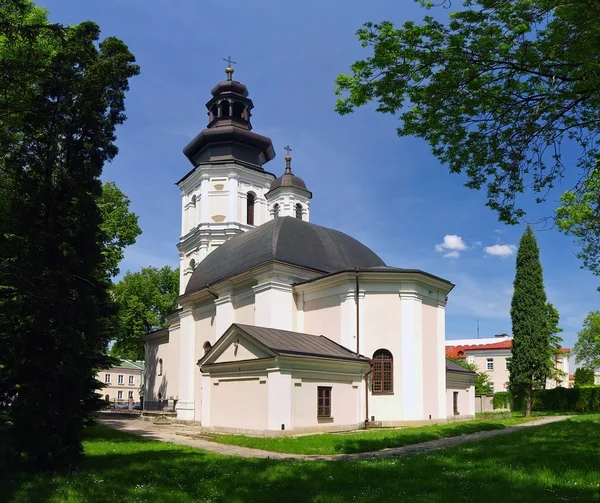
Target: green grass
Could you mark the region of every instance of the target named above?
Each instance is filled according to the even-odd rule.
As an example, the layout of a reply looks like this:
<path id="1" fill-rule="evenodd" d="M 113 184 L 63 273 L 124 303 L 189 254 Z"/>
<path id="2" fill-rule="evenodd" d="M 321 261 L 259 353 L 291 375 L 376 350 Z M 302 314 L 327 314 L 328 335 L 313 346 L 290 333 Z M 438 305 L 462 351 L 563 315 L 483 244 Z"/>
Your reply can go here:
<path id="1" fill-rule="evenodd" d="M 276 452 L 300 454 L 338 454 L 366 452 L 408 445 L 482 431 L 496 430 L 522 423 L 531 420 L 520 417 L 502 419 L 465 421 L 440 425 L 407 428 L 401 429 L 375 429 L 367 431 L 348 433 L 321 434 L 291 437 L 279 437 L 273 438 L 251 437 L 239 435 L 220 435 L 214 438 L 213 442 L 235 445 Z"/>
<path id="2" fill-rule="evenodd" d="M 219 456 L 181 446 L 151 441 L 101 427 L 87 429 L 85 445 L 86 455 L 79 472 L 43 475 L 25 472 L 14 466 L 0 466 L 0 501 L 36 503 L 46 502 L 89 503 L 121 502 L 182 503 L 226 502 L 230 503 L 265 502 L 413 502 L 540 502 L 565 501 L 600 502 L 600 466 L 598 460 L 600 449 L 600 416 L 580 416 L 566 421 L 532 428 L 432 453 L 403 458 L 369 461 L 335 462 L 280 462 L 269 460 Z"/>

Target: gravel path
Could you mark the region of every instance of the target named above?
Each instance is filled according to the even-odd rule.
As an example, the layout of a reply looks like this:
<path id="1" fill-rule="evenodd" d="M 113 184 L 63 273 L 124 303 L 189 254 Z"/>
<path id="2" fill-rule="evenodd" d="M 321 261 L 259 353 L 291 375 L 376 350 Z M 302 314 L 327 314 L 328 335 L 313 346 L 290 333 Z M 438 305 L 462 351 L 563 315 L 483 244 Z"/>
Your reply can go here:
<path id="1" fill-rule="evenodd" d="M 458 445 L 464 443 L 512 433 L 521 429 L 566 420 L 570 416 L 551 416 L 518 425 L 497 430 L 485 431 L 399 447 L 389 448 L 376 451 L 360 453 L 331 455 L 307 455 L 273 452 L 232 445 L 217 443 L 201 438 L 202 433 L 200 427 L 180 424 L 158 425 L 136 418 L 127 418 L 123 417 L 111 418 L 104 417 L 100 419 L 100 423 L 108 427 L 151 439 L 178 444 L 201 449 L 218 454 L 251 458 L 263 458 L 283 460 L 320 461 L 342 461 L 402 457 L 428 452 Z"/>

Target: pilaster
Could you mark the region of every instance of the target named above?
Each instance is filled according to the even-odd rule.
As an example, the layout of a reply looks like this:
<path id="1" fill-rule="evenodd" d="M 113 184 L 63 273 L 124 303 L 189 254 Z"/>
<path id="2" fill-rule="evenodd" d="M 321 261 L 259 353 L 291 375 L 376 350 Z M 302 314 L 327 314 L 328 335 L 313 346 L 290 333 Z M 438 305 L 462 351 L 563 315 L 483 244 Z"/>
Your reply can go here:
<path id="1" fill-rule="evenodd" d="M 268 405 L 268 422 L 267 429 L 281 431 L 282 427 L 286 430 L 293 429 L 292 410 L 292 381 L 290 373 L 284 373 L 277 370 L 269 373 L 267 381 Z"/>
<path id="2" fill-rule="evenodd" d="M 180 329 L 179 333 L 180 341 L 179 368 L 179 389 L 177 407 L 177 418 L 181 420 L 194 420 L 194 372 L 196 369 L 194 358 L 195 352 L 195 330 L 193 314 L 189 307 L 181 312 L 180 321 Z"/>
<path id="3" fill-rule="evenodd" d="M 217 341 L 235 320 L 235 313 L 232 299 L 231 292 L 226 292 L 228 293 L 219 294 L 219 297 L 214 301 L 216 308 L 215 322 L 216 324 L 215 330 L 217 335 L 215 337 Z"/>
<path id="4" fill-rule="evenodd" d="M 401 314 L 401 345 L 402 399 L 402 421 L 423 420 L 423 373 L 422 342 L 422 300 L 415 291 L 406 290 L 400 292 Z"/>
<path id="5" fill-rule="evenodd" d="M 445 302 L 441 301 L 438 301 L 437 310 L 437 354 L 438 376 L 438 418 L 445 418 L 447 414 L 446 407 L 446 366 L 445 343 Z"/>
<path id="6" fill-rule="evenodd" d="M 272 280 L 267 280 L 253 287 L 255 295 L 255 325 L 260 326 L 285 330 L 293 330 L 292 322 L 293 310 L 293 289 L 291 285 L 283 282 Z"/>

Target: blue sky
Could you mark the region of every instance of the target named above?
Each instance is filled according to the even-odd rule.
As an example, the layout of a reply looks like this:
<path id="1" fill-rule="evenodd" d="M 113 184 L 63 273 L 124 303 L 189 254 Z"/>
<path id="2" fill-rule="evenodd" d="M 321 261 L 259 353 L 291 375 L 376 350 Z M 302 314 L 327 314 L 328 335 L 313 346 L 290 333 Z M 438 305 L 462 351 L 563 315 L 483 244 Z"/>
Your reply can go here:
<path id="1" fill-rule="evenodd" d="M 478 319 L 482 337 L 511 331 L 509 311 L 516 254 L 502 256 L 489 254 L 515 249 L 525 225 L 511 227 L 498 223 L 495 214 L 484 206 L 486 195 L 463 188 L 464 177 L 452 175 L 431 155 L 428 146 L 419 139 L 396 137 L 397 118 L 377 114 L 368 106 L 347 117 L 335 114 L 334 78 L 341 72 L 348 72 L 350 64 L 369 55 L 356 40 L 355 31 L 366 21 L 389 20 L 397 24 L 422 18 L 423 11 L 410 1 L 313 1 L 292 2 L 277 0 L 230 1 L 156 0 L 45 0 L 51 20 L 71 25 L 89 19 L 98 23 L 104 36 L 117 36 L 125 41 L 141 66 L 141 75 L 132 80 L 126 103 L 128 120 L 118 131 L 119 156 L 105 169 L 103 179 L 114 181 L 130 197 L 132 210 L 139 215 L 143 233 L 122 262 L 122 272 L 147 266 L 178 265 L 177 243 L 180 229 L 180 194 L 174 183 L 192 168 L 181 149 L 207 124 L 205 104 L 214 85 L 225 77 L 223 58 L 230 55 L 237 63 L 234 77 L 247 85 L 255 106 L 252 119 L 255 132 L 271 137 L 278 156 L 264 168 L 279 175 L 284 170 L 284 145 L 292 145 L 294 173 L 303 177 L 312 193 L 311 222 L 345 231 L 370 247 L 389 265 L 426 270 L 456 283 L 447 306 L 447 337 L 452 338 L 475 337 Z M 555 230 L 544 230 L 534 226 L 540 247 L 547 295 L 560 312 L 565 346 L 572 347 L 586 313 L 598 309 L 598 279 L 580 268 L 575 244 Z M 551 213 L 554 201 L 542 208 L 529 206 L 531 220 Z M 435 15 L 445 16 L 447 12 L 441 9 Z"/>

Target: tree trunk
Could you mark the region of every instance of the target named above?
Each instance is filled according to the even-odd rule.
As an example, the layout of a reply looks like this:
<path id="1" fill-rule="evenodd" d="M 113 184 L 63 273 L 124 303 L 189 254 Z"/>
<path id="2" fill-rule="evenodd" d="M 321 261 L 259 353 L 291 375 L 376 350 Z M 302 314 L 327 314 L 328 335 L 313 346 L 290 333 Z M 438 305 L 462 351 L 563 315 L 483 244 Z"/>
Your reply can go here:
<path id="1" fill-rule="evenodd" d="M 531 412 L 532 394 L 531 392 L 528 392 L 526 398 L 525 417 L 530 417 Z"/>

